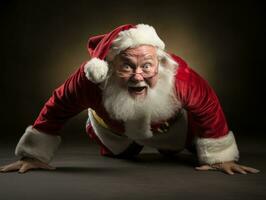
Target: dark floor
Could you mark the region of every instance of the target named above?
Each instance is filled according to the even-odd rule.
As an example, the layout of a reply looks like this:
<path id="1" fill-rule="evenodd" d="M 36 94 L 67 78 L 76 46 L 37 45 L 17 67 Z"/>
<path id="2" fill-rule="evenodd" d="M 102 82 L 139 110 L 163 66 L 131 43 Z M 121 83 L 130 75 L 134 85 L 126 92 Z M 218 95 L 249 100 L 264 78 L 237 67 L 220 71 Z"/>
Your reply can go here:
<path id="1" fill-rule="evenodd" d="M 262 171 L 257 174 L 242 175 L 238 174 L 231 176 L 218 172 L 211 171 L 207 172 L 203 172 L 195 171 L 193 167 L 196 165 L 196 160 L 191 154 L 184 152 L 177 156 L 171 159 L 163 157 L 151 149 L 145 149 L 137 158 L 130 160 L 125 160 L 108 158 L 99 156 L 98 147 L 83 140 L 74 143 L 70 140 L 63 142 L 56 156 L 51 164 L 58 168 L 54 171 L 33 171 L 25 174 L 11 173 L 0 173 L 0 200 L 14 200 L 18 199 L 25 200 L 40 200 L 44 199 L 49 200 L 53 199 L 76 200 L 82 199 L 91 200 L 105 199 L 126 200 L 150 199 L 154 200 L 159 199 L 173 199 L 177 200 L 194 199 L 214 200 L 223 199 L 223 200 L 248 199 L 254 200 L 261 199 L 266 199 L 266 159 L 265 139 L 263 138 L 255 141 L 248 138 L 241 138 L 238 142 L 241 153 L 241 163 L 257 168 Z M 16 160 L 13 154 L 13 150 L 15 142 L 8 144 L 2 144 L 0 147 L 0 165 L 2 165 Z"/>

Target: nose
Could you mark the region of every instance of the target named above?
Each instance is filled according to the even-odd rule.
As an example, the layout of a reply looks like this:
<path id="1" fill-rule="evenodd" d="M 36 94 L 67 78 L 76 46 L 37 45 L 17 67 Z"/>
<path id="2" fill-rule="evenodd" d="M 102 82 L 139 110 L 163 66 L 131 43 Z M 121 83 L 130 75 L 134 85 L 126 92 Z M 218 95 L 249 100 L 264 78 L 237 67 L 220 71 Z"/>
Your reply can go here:
<path id="1" fill-rule="evenodd" d="M 131 79 L 134 81 L 139 82 L 139 81 L 143 81 L 144 79 L 142 75 L 140 74 L 134 74 Z"/>
<path id="2" fill-rule="evenodd" d="M 136 81 L 137 82 L 145 80 L 144 79 L 141 73 L 142 73 L 142 69 L 138 67 L 139 68 L 136 68 L 135 72 L 132 77 L 131 80 Z"/>

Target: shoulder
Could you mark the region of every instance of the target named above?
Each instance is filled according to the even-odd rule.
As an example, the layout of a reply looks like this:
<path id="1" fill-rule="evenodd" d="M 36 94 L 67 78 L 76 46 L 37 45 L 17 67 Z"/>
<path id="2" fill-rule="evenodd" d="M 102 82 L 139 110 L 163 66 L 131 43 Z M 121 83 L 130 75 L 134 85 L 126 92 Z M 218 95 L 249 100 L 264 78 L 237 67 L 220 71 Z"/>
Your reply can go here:
<path id="1" fill-rule="evenodd" d="M 178 67 L 175 76 L 175 87 L 176 93 L 179 98 L 180 101 L 185 105 L 191 100 L 200 98 L 204 96 L 205 95 L 210 95 L 211 93 L 211 88 L 207 81 L 195 71 L 191 68 L 188 65 L 183 59 L 177 56 L 172 54 L 172 58 L 178 63 Z"/>
<path id="2" fill-rule="evenodd" d="M 188 83 L 191 85 L 193 85 L 193 83 L 197 83 L 198 81 L 202 81 L 203 79 L 198 73 L 191 68 L 189 66 L 186 61 L 182 58 L 176 55 L 172 54 L 170 54 L 174 60 L 174 61 L 178 63 L 178 66 L 175 77 L 176 84 L 180 83 L 178 84 L 184 83 L 182 84 Z"/>

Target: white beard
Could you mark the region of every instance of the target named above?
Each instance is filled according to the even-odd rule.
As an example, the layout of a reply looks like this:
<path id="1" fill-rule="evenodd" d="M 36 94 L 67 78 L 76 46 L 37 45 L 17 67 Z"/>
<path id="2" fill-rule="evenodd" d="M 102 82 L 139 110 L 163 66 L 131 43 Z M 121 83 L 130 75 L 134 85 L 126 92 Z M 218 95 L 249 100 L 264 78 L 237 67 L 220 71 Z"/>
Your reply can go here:
<path id="1" fill-rule="evenodd" d="M 147 88 L 147 94 L 145 98 L 135 98 L 131 97 L 127 90 L 120 87 L 117 82 L 116 77 L 112 76 L 107 80 L 103 89 L 103 100 L 104 106 L 111 118 L 125 122 L 125 134 L 129 137 L 133 139 L 143 139 L 152 137 L 153 135 L 150 129 L 151 122 L 156 122 L 162 120 L 168 119 L 174 115 L 178 110 L 181 106 L 180 102 L 176 99 L 174 83 L 174 75 L 175 70 L 170 68 L 159 65 L 158 81 L 154 88 Z"/>

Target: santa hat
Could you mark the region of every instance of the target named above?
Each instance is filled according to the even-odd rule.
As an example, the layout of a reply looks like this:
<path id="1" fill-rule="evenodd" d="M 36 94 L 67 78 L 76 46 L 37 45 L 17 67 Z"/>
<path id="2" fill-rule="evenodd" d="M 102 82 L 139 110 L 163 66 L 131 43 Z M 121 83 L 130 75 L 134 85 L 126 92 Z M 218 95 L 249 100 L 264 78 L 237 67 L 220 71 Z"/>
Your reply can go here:
<path id="1" fill-rule="evenodd" d="M 109 33 L 102 35 L 94 36 L 89 38 L 88 45 L 88 50 L 91 58 L 86 64 L 84 68 L 85 73 L 87 78 L 91 81 L 95 83 L 99 83 L 105 80 L 109 69 L 107 59 L 107 57 L 109 61 L 111 60 L 122 51 L 128 48 L 132 48 L 136 47 L 140 45 L 151 45 L 164 50 L 165 46 L 164 42 L 160 39 L 155 30 L 152 26 L 147 25 L 143 24 L 135 25 L 127 24 L 118 27 Z"/>

